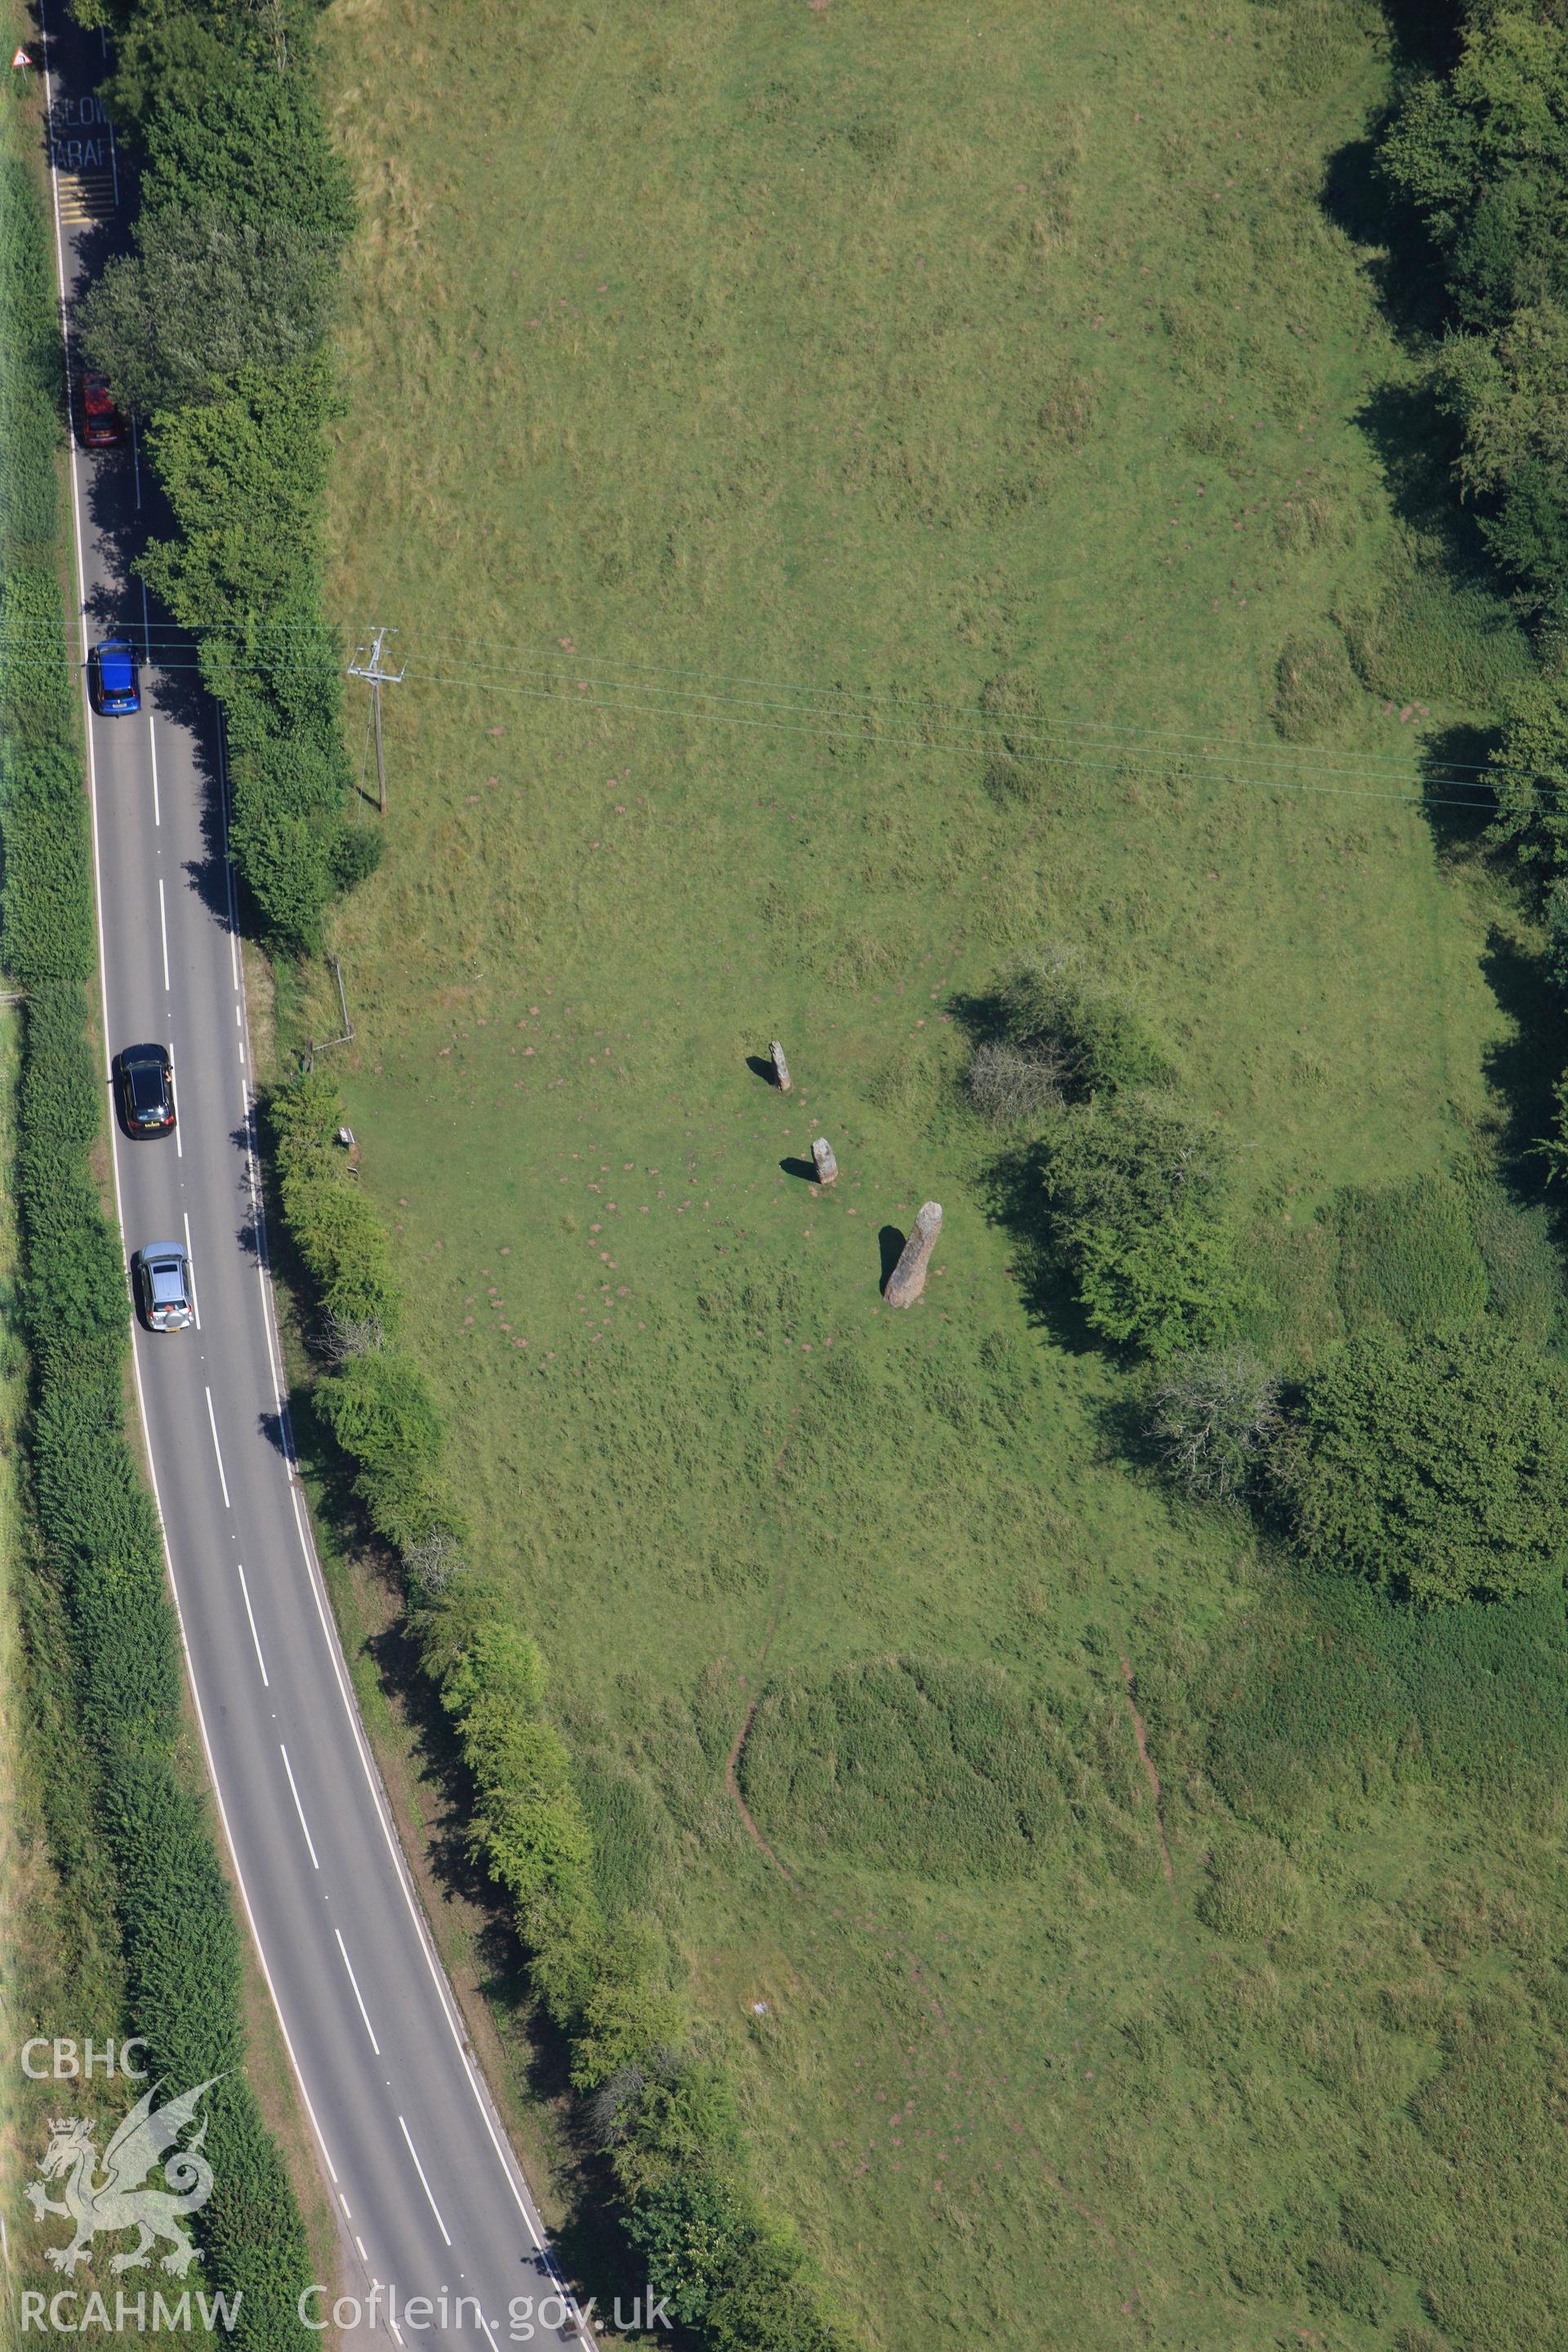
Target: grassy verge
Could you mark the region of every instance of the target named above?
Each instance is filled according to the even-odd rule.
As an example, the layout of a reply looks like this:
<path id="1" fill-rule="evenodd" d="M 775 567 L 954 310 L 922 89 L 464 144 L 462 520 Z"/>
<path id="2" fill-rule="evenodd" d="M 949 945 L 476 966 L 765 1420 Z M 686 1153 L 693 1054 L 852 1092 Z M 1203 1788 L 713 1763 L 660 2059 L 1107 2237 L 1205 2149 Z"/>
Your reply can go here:
<path id="1" fill-rule="evenodd" d="M 119 1943 L 73 1990 L 72 2000 L 113 1995 L 115 2009 L 90 2021 L 100 2045 L 112 2026 L 142 2036 L 152 2072 L 183 2090 L 212 2081 L 205 2142 L 214 2186 L 202 2210 L 203 2291 L 225 2296 L 236 2342 L 272 2347 L 303 2341 L 293 2304 L 309 2273 L 303 2231 L 284 2170 L 244 2071 L 241 1950 L 209 1822 L 198 1755 L 184 1720 L 175 1620 L 164 1586 L 161 1532 L 125 1434 L 127 1304 L 118 1237 L 100 1203 L 101 1094 L 88 1036 L 93 931 L 76 675 L 68 658 L 59 579 L 58 319 L 42 208 L 22 142 L 24 116 L 13 87 L 0 128 L 0 806 L 5 854 L 3 962 L 26 1001 L 17 1070 L 12 1166 L 17 1255 L 14 1320 L 30 1352 L 25 1434 L 34 1542 L 29 1543 L 30 1738 L 55 1871 L 89 1889 L 85 1949 L 110 1905 Z M 41 1867 L 43 1916 L 61 1906 Z"/>
<path id="2" fill-rule="evenodd" d="M 1562 1696 L 1561 1613 L 1500 1612 L 1495 1658 L 1439 1633 L 1416 1658 L 1393 1618 L 1326 1613 L 1239 1516 L 1177 1505 L 1125 1454 L 1130 1385 L 1011 1223 L 995 1137 L 963 1101 L 964 1010 L 1013 959 L 1063 940 L 1160 1035 L 1241 1169 L 1249 1336 L 1283 1367 L 1440 1290 L 1549 1339 L 1563 1313 L 1547 1213 L 1500 1179 L 1538 1043 L 1519 1017 L 1540 934 L 1488 867 L 1455 855 L 1491 712 L 1531 650 L 1426 459 L 1416 369 L 1378 306 L 1355 155 L 1394 85 L 1381 18 L 1357 7 L 913 10 L 893 47 L 864 11 L 629 9 L 594 26 L 351 0 L 325 36 L 335 127 L 355 167 L 366 231 L 351 263 L 333 530 L 342 606 L 399 624 L 386 860 L 334 926 L 359 1037 L 336 1055 L 369 1192 L 385 1212 L 481 1572 L 545 1650 L 608 1916 L 659 1920 L 741 2096 L 753 2166 L 873 2342 L 962 2346 L 988 2327 L 1041 2345 L 1268 2346 L 1300 2330 L 1354 2348 L 1539 2341 L 1568 2301 L 1550 2219 L 1561 2171 L 1541 2082 L 1565 2047 L 1549 1960 L 1563 1916 L 1555 1775 L 1521 1764 Z M 931 1196 L 949 1215 L 924 1307 L 895 1319 L 877 1296 L 884 1244 Z M 282 1040 L 337 1032 L 326 982 L 283 972 Z M 796 1076 L 783 1097 L 748 1064 L 779 1036 Z M 844 1172 L 821 1196 L 801 1163 L 825 1132 Z"/>

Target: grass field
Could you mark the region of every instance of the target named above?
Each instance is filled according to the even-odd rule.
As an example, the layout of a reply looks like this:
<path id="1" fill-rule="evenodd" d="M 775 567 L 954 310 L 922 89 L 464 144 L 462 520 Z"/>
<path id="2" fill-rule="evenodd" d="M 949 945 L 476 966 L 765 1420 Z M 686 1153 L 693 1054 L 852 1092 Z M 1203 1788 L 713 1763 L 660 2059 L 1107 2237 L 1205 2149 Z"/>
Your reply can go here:
<path id="1" fill-rule="evenodd" d="M 1382 256 L 1357 245 L 1359 148 L 1392 72 L 1376 13 L 1348 5 L 766 6 L 521 12 L 492 0 L 341 0 L 325 21 L 335 121 L 366 207 L 340 341 L 348 403 L 335 463 L 334 592 L 348 625 L 395 624 L 386 864 L 336 922 L 356 1042 L 335 1051 L 369 1184 L 394 1224 L 483 1563 L 542 1640 L 602 1847 L 605 1898 L 658 1915 L 742 2081 L 758 2169 L 879 2346 L 1041 2345 L 1525 2347 L 1561 2328 L 1562 1864 L 1551 1737 L 1568 1671 L 1560 1612 L 1499 1617 L 1495 1655 L 1450 1633 L 1408 1658 L 1385 1619 L 1342 1619 L 1262 1554 L 1245 1520 L 1176 1507 L 1127 1456 L 1128 1374 L 1094 1349 L 994 1206 L 995 1137 L 963 1105 L 963 1003 L 1016 957 L 1061 940 L 1141 1010 L 1246 1168 L 1254 1337 L 1288 1370 L 1354 1325 L 1452 1297 L 1553 1338 L 1562 1303 L 1546 1219 L 1500 1182 L 1521 1143 L 1513 984 L 1535 941 L 1472 854 L 1436 761 L 1468 760 L 1525 645 L 1431 499 L 1409 357 L 1378 308 Z M 879 1305 L 882 1251 L 927 1196 L 948 1216 L 926 1304 L 900 1318 Z M 338 1031 L 330 981 L 279 973 L 283 1041 Z M 820 1196 L 800 1165 L 825 1132 L 844 1173 Z M 796 1078 L 782 1097 L 750 1066 L 778 1036 Z M 1164 1792 L 1163 1835 L 1122 1662 Z"/>

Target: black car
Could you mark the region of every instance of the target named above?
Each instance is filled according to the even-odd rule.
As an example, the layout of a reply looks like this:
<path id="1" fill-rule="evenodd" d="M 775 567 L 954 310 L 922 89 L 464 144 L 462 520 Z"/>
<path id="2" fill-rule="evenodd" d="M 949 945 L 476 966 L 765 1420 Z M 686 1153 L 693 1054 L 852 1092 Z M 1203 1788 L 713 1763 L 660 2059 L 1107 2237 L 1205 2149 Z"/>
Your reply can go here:
<path id="1" fill-rule="evenodd" d="M 176 1125 L 172 1066 L 168 1052 L 157 1044 L 144 1044 L 123 1049 L 117 1061 L 117 1080 L 119 1105 L 125 1129 L 132 1137 L 145 1138 L 168 1134 Z"/>

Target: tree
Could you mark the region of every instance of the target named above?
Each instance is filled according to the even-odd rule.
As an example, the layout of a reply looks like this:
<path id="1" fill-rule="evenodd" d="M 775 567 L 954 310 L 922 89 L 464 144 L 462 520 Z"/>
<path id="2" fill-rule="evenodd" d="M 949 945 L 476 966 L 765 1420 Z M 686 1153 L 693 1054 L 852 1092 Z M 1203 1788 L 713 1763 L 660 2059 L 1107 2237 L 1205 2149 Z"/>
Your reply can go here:
<path id="1" fill-rule="evenodd" d="M 1279 1422 L 1280 1382 L 1248 1349 L 1238 1348 L 1226 1350 L 1199 1350 L 1180 1358 L 1152 1392 L 1150 1431 L 1169 1473 L 1192 1492 L 1221 1499 L 1245 1490 L 1257 1476 Z"/>
<path id="2" fill-rule="evenodd" d="M 1500 740 L 1492 756 L 1489 772 L 1497 801 L 1497 814 L 1489 830 L 1493 841 L 1512 844 L 1521 862 L 1556 871 L 1568 865 L 1568 677 L 1560 669 L 1537 673 L 1512 692 L 1506 706 Z"/>
<path id="3" fill-rule="evenodd" d="M 1222 1338 L 1233 1317 L 1235 1296 L 1231 1230 L 1225 1204 L 1229 1167 L 1219 1139 L 1201 1129 L 1171 1097 L 1136 1088 L 1110 1095 L 1067 1113 L 1051 1130 L 1044 1151 L 1044 1180 L 1056 1240 L 1076 1279 L 1077 1294 L 1092 1327 L 1112 1339 L 1134 1342 L 1156 1359 Z"/>
<path id="4" fill-rule="evenodd" d="M 1457 336 L 1444 348 L 1437 376 L 1439 404 L 1459 424 L 1464 442 L 1458 472 L 1463 492 L 1480 500 L 1487 511 L 1480 528 L 1492 555 L 1548 603 L 1559 598 L 1568 570 L 1568 309 L 1550 301 L 1519 311 L 1497 337 Z"/>
<path id="5" fill-rule="evenodd" d="M 244 222 L 209 201 L 195 210 L 154 212 L 139 226 L 137 253 L 110 262 L 79 304 L 79 331 L 85 358 L 108 376 L 121 402 L 144 415 L 215 398 L 247 369 L 285 367 L 307 359 L 325 334 L 336 258 L 328 243 L 276 216 Z"/>
<path id="6" fill-rule="evenodd" d="M 1051 1060 L 1084 1091 L 1163 1084 L 1172 1076 L 1171 1063 L 1139 1015 L 1103 985 L 1079 969 L 1071 950 L 1058 946 L 1016 969 L 1002 984 L 994 1003 L 1001 1035 L 1016 1051 Z"/>
<path id="7" fill-rule="evenodd" d="M 1507 5 L 1471 23 L 1452 75 L 1421 81 L 1406 100 L 1382 146 L 1380 161 L 1390 181 L 1415 207 L 1446 259 L 1450 288 L 1462 322 L 1479 329 L 1500 326 L 1516 308 L 1568 296 L 1568 48 L 1560 28 Z"/>
<path id="8" fill-rule="evenodd" d="M 1456 1328 L 1414 1339 L 1383 1330 L 1352 1339 L 1308 1381 L 1277 1458 L 1280 1486 L 1307 1558 L 1326 1570 L 1360 1576 L 1398 1596 L 1426 1605 L 1513 1597 L 1559 1576 L 1568 1557 L 1568 1370 L 1503 1331 Z"/>

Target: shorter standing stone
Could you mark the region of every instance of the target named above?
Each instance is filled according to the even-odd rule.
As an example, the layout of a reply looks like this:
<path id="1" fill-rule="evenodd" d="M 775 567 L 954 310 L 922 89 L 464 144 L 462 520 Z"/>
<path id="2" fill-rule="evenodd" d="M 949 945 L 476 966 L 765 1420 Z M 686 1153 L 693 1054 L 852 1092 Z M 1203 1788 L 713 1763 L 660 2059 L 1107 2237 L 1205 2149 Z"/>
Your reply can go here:
<path id="1" fill-rule="evenodd" d="M 902 1307 L 912 1305 L 923 1293 L 929 1261 L 942 1229 L 943 1209 L 937 1202 L 928 1201 L 921 1208 L 883 1294 L 889 1306 Z"/>
<path id="2" fill-rule="evenodd" d="M 771 1056 L 777 1084 L 781 1091 L 786 1093 L 792 1090 L 792 1080 L 782 1044 L 775 1040 L 771 1045 Z"/>
<path id="3" fill-rule="evenodd" d="M 826 1138 L 818 1138 L 812 1143 L 812 1150 L 817 1183 L 825 1186 L 836 1181 L 838 1171 L 836 1158 Z"/>

